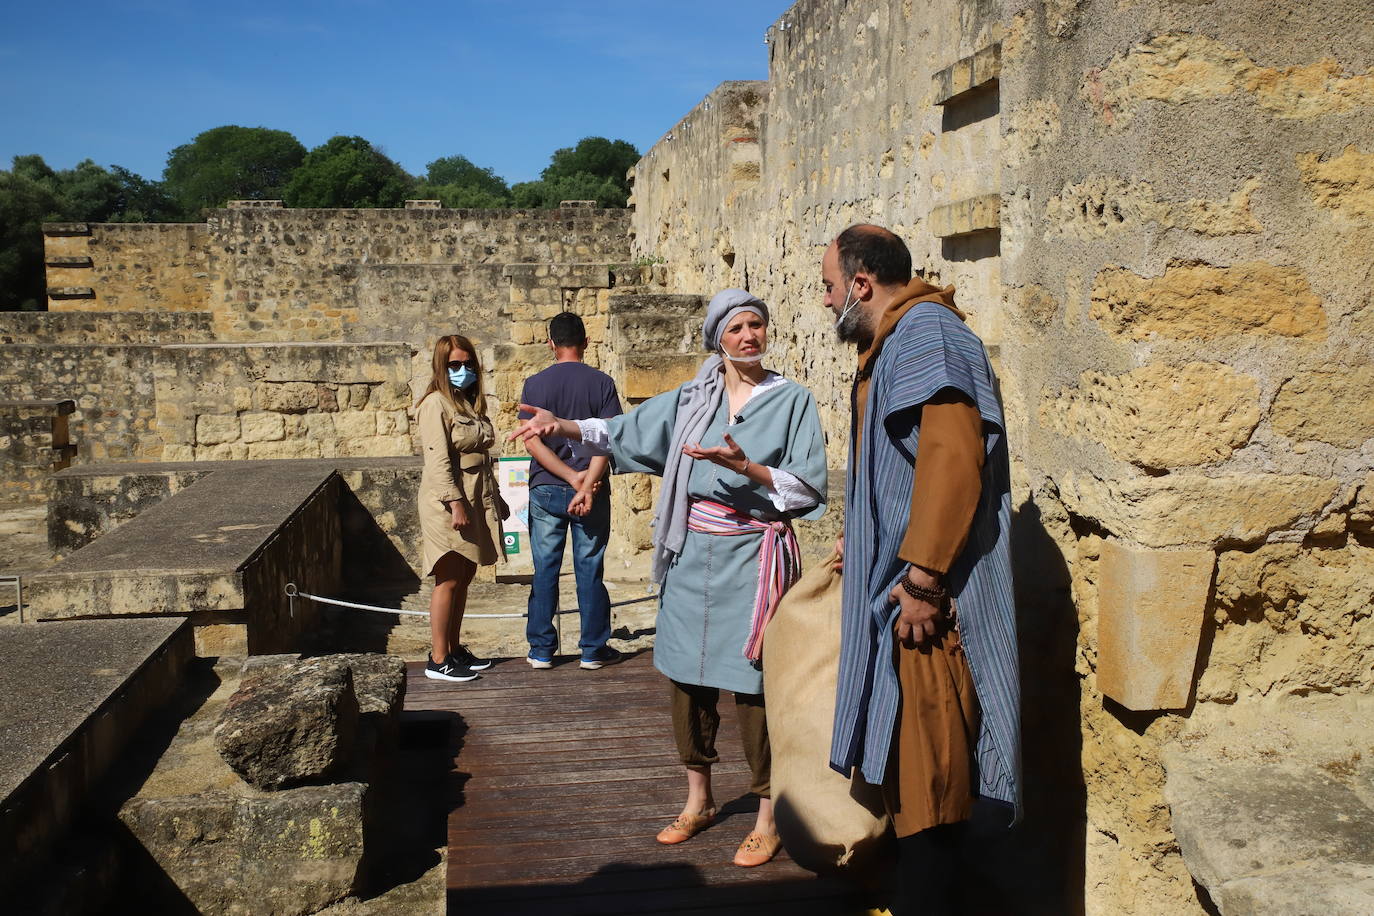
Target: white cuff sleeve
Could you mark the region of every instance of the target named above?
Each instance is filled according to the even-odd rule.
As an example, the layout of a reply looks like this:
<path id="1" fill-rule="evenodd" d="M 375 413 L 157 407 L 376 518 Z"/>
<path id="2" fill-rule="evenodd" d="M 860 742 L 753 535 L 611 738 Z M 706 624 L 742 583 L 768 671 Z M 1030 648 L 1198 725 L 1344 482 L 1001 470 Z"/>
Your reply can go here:
<path id="1" fill-rule="evenodd" d="M 608 424 L 606 420 L 599 418 L 588 418 L 574 421 L 578 424 L 582 436 L 581 445 L 586 456 L 610 456 Z"/>
<path id="2" fill-rule="evenodd" d="M 778 512 L 793 512 L 815 506 L 822 500 L 813 488 L 789 472 L 769 467 L 773 480 L 773 487 L 769 492 L 770 498 Z"/>

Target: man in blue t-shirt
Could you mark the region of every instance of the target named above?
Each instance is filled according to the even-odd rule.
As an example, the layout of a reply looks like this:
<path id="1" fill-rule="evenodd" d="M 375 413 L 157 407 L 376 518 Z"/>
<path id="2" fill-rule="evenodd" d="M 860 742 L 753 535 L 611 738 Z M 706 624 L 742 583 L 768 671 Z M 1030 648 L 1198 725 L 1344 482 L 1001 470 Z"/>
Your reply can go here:
<path id="1" fill-rule="evenodd" d="M 584 479 L 599 480 L 607 473 L 609 458 L 582 454 L 579 445 L 559 436 L 525 441 L 530 456 L 528 522 L 535 575 L 528 603 L 527 638 L 530 646 L 527 661 L 535 669 L 550 668 L 558 647 L 553 618 L 558 606 L 558 581 L 568 529 L 572 529 L 574 570 L 581 622 L 580 664 L 583 669 L 598 669 L 621 658 L 619 653 L 606 644 L 611 632 L 609 597 L 603 582 L 604 557 L 610 530 L 610 486 L 602 485 L 585 516 L 569 513 L 569 505 Z M 609 418 L 623 413 L 613 379 L 582 362 L 587 343 L 585 327 L 578 314 L 562 312 L 550 321 L 548 343 L 556 363 L 526 380 L 519 403 L 549 409 L 556 417 Z M 531 415 L 521 411 L 521 420 Z"/>

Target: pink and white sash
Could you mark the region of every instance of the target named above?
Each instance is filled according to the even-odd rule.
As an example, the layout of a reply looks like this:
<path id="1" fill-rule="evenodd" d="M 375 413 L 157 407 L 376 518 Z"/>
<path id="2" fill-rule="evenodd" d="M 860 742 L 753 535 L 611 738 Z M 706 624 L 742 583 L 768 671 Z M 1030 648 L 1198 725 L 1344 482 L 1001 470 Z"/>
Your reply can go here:
<path id="1" fill-rule="evenodd" d="M 691 502 L 687 524 L 688 530 L 712 535 L 733 536 L 762 531 L 758 585 L 753 610 L 749 635 L 742 654 L 753 661 L 760 658 L 765 627 L 775 612 L 782 596 L 800 577 L 800 560 L 798 544 L 788 521 L 765 522 L 740 513 L 724 505 L 706 500 Z"/>

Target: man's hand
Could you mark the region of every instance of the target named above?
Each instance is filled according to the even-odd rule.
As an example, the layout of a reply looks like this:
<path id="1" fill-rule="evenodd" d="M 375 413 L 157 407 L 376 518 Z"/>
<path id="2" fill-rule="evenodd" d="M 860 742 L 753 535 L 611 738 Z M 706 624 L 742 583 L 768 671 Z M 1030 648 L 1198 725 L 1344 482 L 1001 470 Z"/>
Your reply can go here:
<path id="1" fill-rule="evenodd" d="M 901 606 L 896 628 L 896 636 L 906 648 L 915 648 L 923 645 L 937 634 L 943 611 L 938 606 L 911 596 L 898 581 L 889 594 L 889 599 Z M 918 567 L 911 566 L 906 575 L 913 584 L 930 588 L 939 588 L 938 577 Z"/>
<path id="2" fill-rule="evenodd" d="M 451 522 L 453 530 L 460 530 L 465 528 L 469 525 L 470 519 L 464 500 L 455 500 L 450 503 Z"/>
<path id="3" fill-rule="evenodd" d="M 585 516 L 590 512 L 595 495 L 601 485 L 599 480 L 594 485 L 585 489 L 579 488 L 568 507 L 569 514 L 577 516 Z"/>

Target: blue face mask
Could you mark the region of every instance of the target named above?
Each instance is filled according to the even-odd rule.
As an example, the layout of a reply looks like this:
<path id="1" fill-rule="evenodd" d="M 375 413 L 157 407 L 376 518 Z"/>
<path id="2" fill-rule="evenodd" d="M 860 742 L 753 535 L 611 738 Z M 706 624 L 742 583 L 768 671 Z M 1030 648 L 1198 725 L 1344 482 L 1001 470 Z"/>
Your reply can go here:
<path id="1" fill-rule="evenodd" d="M 466 366 L 457 369 L 448 369 L 448 377 L 451 385 L 461 390 L 466 390 L 476 383 L 477 378 L 476 374 Z"/>

